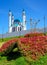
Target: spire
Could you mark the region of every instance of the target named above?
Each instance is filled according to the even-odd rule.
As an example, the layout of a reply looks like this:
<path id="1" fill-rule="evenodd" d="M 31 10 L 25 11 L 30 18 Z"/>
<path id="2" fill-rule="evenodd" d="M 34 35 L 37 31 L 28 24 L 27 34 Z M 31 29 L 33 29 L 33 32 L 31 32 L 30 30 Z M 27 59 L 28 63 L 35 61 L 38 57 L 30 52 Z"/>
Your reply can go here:
<path id="1" fill-rule="evenodd" d="M 11 10 L 8 11 L 11 12 Z"/>
<path id="2" fill-rule="evenodd" d="M 9 10 L 9 16 L 13 15 L 12 14 L 11 10 Z"/>
<path id="3" fill-rule="evenodd" d="M 22 16 L 25 15 L 25 10 L 23 8 L 22 12 Z"/>
<path id="4" fill-rule="evenodd" d="M 25 11 L 24 8 L 23 11 Z"/>

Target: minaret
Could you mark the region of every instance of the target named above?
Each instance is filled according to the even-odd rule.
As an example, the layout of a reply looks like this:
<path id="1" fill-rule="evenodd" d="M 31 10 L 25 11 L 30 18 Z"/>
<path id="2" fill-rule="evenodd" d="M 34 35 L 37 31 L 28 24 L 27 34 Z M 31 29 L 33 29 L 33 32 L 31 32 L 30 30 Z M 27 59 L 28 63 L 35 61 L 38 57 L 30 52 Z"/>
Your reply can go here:
<path id="1" fill-rule="evenodd" d="M 26 15 L 24 9 L 22 12 L 23 24 L 23 30 L 26 30 Z"/>
<path id="2" fill-rule="evenodd" d="M 12 18 L 12 13 L 9 9 L 9 33 L 13 32 L 12 31 L 11 23 L 12 24 L 11 22 Z"/>
<path id="3" fill-rule="evenodd" d="M 12 26 L 14 22 L 14 16 L 12 14 Z"/>

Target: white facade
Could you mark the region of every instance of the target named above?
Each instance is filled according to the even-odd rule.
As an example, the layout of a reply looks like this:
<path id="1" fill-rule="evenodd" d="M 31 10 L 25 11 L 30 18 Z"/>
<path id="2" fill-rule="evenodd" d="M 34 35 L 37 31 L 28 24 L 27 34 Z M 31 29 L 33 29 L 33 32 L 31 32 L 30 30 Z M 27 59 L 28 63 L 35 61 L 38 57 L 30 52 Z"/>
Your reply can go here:
<path id="1" fill-rule="evenodd" d="M 22 13 L 23 23 L 23 30 L 26 30 L 26 17 L 24 9 Z"/>
<path id="2" fill-rule="evenodd" d="M 12 14 L 12 26 L 14 22 L 14 16 Z"/>
<path id="3" fill-rule="evenodd" d="M 24 9 L 22 12 L 22 17 L 23 21 L 21 23 L 20 20 L 16 19 L 14 21 L 14 16 L 13 16 L 11 11 L 9 11 L 9 33 L 17 31 L 26 30 L 26 17 Z"/>
<path id="4" fill-rule="evenodd" d="M 12 31 L 11 23 L 12 15 L 11 11 L 9 11 L 9 33 L 13 32 Z"/>

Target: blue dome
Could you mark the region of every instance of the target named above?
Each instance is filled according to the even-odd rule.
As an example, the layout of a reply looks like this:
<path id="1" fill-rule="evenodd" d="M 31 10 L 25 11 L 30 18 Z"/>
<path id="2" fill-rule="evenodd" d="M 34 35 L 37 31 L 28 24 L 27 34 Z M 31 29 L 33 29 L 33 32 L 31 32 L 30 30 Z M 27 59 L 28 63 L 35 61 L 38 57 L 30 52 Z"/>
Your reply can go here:
<path id="1" fill-rule="evenodd" d="M 13 25 L 14 27 L 19 25 L 20 21 L 19 19 L 15 19 Z"/>
<path id="2" fill-rule="evenodd" d="M 14 22 L 15 23 L 20 23 L 20 20 L 19 19 L 15 19 Z"/>

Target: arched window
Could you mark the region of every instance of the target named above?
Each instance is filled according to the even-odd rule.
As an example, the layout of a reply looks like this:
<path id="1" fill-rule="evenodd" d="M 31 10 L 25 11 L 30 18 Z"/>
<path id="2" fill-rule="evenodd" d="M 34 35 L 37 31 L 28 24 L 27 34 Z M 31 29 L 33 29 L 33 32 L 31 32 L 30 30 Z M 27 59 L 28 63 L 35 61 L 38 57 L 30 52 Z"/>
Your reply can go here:
<path id="1" fill-rule="evenodd" d="M 21 28 L 20 26 L 20 30 L 21 32 Z"/>
<path id="2" fill-rule="evenodd" d="M 18 30 L 19 32 L 19 28 L 18 26 Z"/>
<path id="3" fill-rule="evenodd" d="M 15 27 L 13 27 L 12 30 L 12 32 L 15 32 Z"/>

